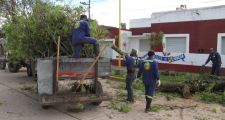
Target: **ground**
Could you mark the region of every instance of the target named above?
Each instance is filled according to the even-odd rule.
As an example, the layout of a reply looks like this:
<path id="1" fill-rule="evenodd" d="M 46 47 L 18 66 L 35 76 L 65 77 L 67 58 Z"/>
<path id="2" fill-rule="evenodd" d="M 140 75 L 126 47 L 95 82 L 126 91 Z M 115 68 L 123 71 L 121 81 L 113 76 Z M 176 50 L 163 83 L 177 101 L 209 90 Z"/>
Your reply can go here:
<path id="1" fill-rule="evenodd" d="M 217 104 L 206 104 L 196 100 L 192 99 L 173 98 L 168 101 L 165 96 L 160 96 L 156 97 L 153 101 L 153 105 L 164 106 L 164 109 L 161 109 L 157 112 L 144 113 L 145 101 L 142 95 L 133 105 L 132 103 L 131 111 L 127 113 L 122 113 L 108 107 L 111 102 L 109 101 L 104 102 L 99 106 L 86 105 L 86 109 L 82 112 L 68 112 L 69 104 L 65 105 L 58 105 L 46 110 L 42 109 L 39 102 L 39 97 L 36 92 L 36 82 L 31 78 L 26 77 L 26 71 L 21 69 L 19 73 L 10 73 L 7 71 L 0 70 L 0 120 L 63 120 L 113 120 L 162 120 L 194 120 L 225 120 L 225 107 Z M 112 81 L 105 79 L 100 79 L 104 87 L 103 89 L 113 95 L 115 94 L 115 88 L 112 87 L 112 84 L 116 85 L 117 81 Z M 173 105 L 173 109 L 169 108 Z"/>

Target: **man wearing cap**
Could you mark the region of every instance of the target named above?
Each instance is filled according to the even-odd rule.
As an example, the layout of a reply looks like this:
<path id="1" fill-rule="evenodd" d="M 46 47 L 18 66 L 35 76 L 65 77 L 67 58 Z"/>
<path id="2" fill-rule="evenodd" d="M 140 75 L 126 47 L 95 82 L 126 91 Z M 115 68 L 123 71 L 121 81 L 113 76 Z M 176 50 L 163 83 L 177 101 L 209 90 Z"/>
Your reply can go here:
<path id="1" fill-rule="evenodd" d="M 210 48 L 211 53 L 210 53 L 208 58 L 205 63 L 205 64 L 202 65 L 205 66 L 210 60 L 212 63 L 212 67 L 211 74 L 213 75 L 217 75 L 218 77 L 220 73 L 221 63 L 222 65 L 221 58 L 221 57 L 219 53 L 217 52 L 212 48 Z"/>
<path id="2" fill-rule="evenodd" d="M 127 101 L 132 102 L 134 102 L 133 93 L 132 86 L 132 82 L 135 78 L 135 67 L 137 64 L 136 57 L 137 59 L 137 50 L 133 49 L 132 50 L 129 57 L 127 54 L 125 57 L 125 63 L 127 68 L 126 83 L 126 87 L 128 95 L 127 96 Z"/>
<path id="3" fill-rule="evenodd" d="M 72 35 L 73 52 L 73 57 L 78 58 L 80 57 L 80 53 L 83 47 L 83 44 L 87 43 L 95 45 L 94 46 L 94 51 L 96 56 L 97 56 L 99 48 L 99 46 L 96 39 L 90 37 L 90 30 L 87 17 L 86 15 L 81 15 L 80 17 L 80 21 L 76 21 L 73 26 Z"/>
<path id="4" fill-rule="evenodd" d="M 158 65 L 156 61 L 154 59 L 154 55 L 155 55 L 154 51 L 149 51 L 148 54 L 148 58 L 140 63 L 139 68 L 138 76 L 136 77 L 140 78 L 142 76 L 143 83 L 145 88 L 146 104 L 145 112 L 147 113 L 150 112 L 151 108 L 151 104 L 153 97 L 153 95 L 158 81 L 158 87 L 160 84 L 158 68 Z"/>

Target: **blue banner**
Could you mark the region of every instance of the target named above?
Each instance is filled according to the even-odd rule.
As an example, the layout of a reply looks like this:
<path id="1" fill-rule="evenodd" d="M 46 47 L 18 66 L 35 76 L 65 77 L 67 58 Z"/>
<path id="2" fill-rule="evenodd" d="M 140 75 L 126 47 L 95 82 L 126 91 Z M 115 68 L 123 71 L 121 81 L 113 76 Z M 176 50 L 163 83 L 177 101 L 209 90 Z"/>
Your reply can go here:
<path id="1" fill-rule="evenodd" d="M 170 62 L 179 61 L 180 60 L 185 61 L 184 58 L 185 60 L 185 55 L 183 54 L 176 56 L 163 56 L 155 55 L 155 59 L 158 60 L 166 62 Z"/>

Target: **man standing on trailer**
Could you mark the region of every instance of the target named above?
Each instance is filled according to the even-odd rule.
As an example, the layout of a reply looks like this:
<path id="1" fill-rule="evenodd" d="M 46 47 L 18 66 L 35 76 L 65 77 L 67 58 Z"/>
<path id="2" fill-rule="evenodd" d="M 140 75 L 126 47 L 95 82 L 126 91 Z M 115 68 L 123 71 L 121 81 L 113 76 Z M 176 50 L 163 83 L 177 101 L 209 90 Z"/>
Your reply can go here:
<path id="1" fill-rule="evenodd" d="M 213 75 L 217 75 L 218 77 L 220 73 L 221 63 L 222 65 L 221 58 L 221 57 L 219 53 L 217 52 L 212 48 L 210 48 L 211 53 L 210 53 L 208 58 L 206 62 L 204 62 L 206 63 L 202 65 L 205 66 L 210 60 L 212 63 L 212 69 L 211 74 Z"/>
<path id="2" fill-rule="evenodd" d="M 80 53 L 83 47 L 83 45 L 86 43 L 95 45 L 94 46 L 94 50 L 96 57 L 99 51 L 99 46 L 96 39 L 90 37 L 90 30 L 87 16 L 85 15 L 81 15 L 80 18 L 80 20 L 75 22 L 73 26 L 72 35 L 73 54 L 73 57 L 76 58 L 80 58 Z"/>

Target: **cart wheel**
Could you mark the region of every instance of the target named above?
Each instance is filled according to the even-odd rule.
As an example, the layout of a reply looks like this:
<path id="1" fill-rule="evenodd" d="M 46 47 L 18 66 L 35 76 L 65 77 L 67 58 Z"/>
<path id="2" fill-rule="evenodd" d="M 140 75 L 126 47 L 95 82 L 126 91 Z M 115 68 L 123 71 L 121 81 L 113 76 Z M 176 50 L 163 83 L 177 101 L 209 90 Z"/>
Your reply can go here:
<path id="1" fill-rule="evenodd" d="M 20 65 L 19 64 L 9 63 L 8 66 L 10 72 L 15 73 L 19 71 L 20 67 Z"/>
<path id="2" fill-rule="evenodd" d="M 26 69 L 27 67 L 27 74 L 29 77 L 32 76 L 32 70 L 30 65 L 27 65 Z"/>
<path id="3" fill-rule="evenodd" d="M 101 83 L 98 81 L 96 81 L 94 87 L 92 88 L 94 89 L 90 91 L 95 94 L 96 94 L 97 97 L 101 96 L 103 93 L 103 89 Z M 96 102 L 92 102 L 93 105 L 99 105 L 103 102 L 102 101 L 98 101 Z"/>
<path id="4" fill-rule="evenodd" d="M 2 61 L 0 63 L 0 69 L 4 70 L 6 66 L 6 62 Z"/>
<path id="5" fill-rule="evenodd" d="M 45 109 L 46 110 L 50 108 L 52 106 L 46 105 L 42 105 L 42 109 Z"/>

